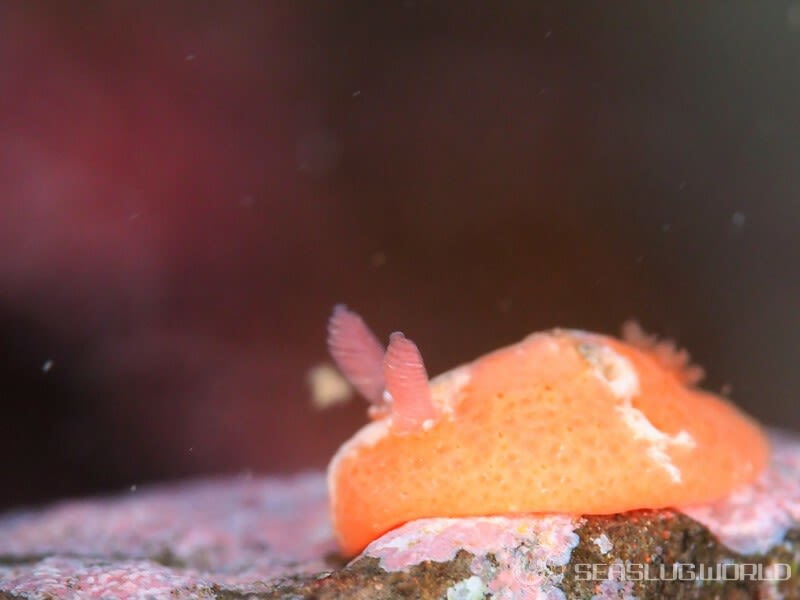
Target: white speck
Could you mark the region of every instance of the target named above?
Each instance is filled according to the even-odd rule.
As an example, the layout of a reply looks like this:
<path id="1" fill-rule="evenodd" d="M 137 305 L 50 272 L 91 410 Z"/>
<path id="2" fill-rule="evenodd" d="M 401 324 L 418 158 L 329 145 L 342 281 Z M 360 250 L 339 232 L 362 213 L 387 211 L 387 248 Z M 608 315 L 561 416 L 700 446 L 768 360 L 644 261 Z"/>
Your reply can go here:
<path id="1" fill-rule="evenodd" d="M 593 542 L 597 545 L 602 555 L 606 554 L 613 549 L 613 544 L 604 532 L 597 537 L 598 538 L 593 538 Z"/>
<path id="2" fill-rule="evenodd" d="M 53 365 L 53 360 L 49 359 L 43 363 L 43 364 L 41 368 L 42 372 L 46 373 L 50 371 L 52 369 Z"/>
<path id="3" fill-rule="evenodd" d="M 193 447 L 189 447 L 188 450 L 188 452 L 191 452 L 189 453 L 193 452 Z"/>
<path id="4" fill-rule="evenodd" d="M 486 589 L 480 577 L 473 575 L 467 579 L 460 581 L 448 588 L 446 596 L 447 600 L 479 600 L 485 598 Z"/>
<path id="5" fill-rule="evenodd" d="M 422 426 L 422 430 L 424 431 L 428 431 L 434 427 L 435 421 L 432 419 L 427 419 L 423 421 Z"/>
<path id="6" fill-rule="evenodd" d="M 188 62 L 195 60 L 196 56 L 196 54 L 194 53 L 188 53 L 187 55 L 186 53 L 185 60 Z"/>
<path id="7" fill-rule="evenodd" d="M 741 227 L 745 224 L 746 218 L 744 213 L 737 211 L 732 214 L 731 219 L 731 224 L 736 227 Z"/>
<path id="8" fill-rule="evenodd" d="M 552 30 L 549 30 L 545 32 L 544 37 L 546 39 L 548 39 L 552 37 Z"/>
<path id="9" fill-rule="evenodd" d="M 131 220 L 135 220 L 139 218 L 140 214 L 139 212 L 133 212 L 128 215 L 128 219 Z"/>
<path id="10" fill-rule="evenodd" d="M 357 90 L 352 93 L 352 97 L 355 98 L 361 95 L 361 91 L 359 90 Z"/>
<path id="11" fill-rule="evenodd" d="M 137 486 L 138 485 L 134 484 L 130 486 L 130 490 L 133 494 L 134 493 L 137 491 Z"/>

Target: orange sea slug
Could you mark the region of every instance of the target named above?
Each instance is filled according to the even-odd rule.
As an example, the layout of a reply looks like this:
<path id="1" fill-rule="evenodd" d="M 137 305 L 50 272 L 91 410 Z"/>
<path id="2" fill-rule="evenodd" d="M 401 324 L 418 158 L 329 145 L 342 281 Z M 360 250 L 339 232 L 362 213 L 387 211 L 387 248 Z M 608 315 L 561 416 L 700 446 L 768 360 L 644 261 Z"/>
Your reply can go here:
<path id="1" fill-rule="evenodd" d="M 757 424 L 721 397 L 690 387 L 703 373 L 688 364 L 688 354 L 643 333 L 636 325 L 626 326 L 626 343 L 610 337 L 576 330 L 557 329 L 530 335 L 517 344 L 496 351 L 429 381 L 417 346 L 400 333 L 393 333 L 386 351 L 357 314 L 338 305 L 329 323 L 329 347 L 334 360 L 356 389 L 370 401 L 372 421 L 341 447 L 329 465 L 328 476 L 334 526 L 344 553 L 354 555 L 375 538 L 404 522 L 423 517 L 450 517 L 537 512 L 605 514 L 644 508 L 659 508 L 713 501 L 755 478 L 765 466 L 769 452 L 767 440 Z"/>

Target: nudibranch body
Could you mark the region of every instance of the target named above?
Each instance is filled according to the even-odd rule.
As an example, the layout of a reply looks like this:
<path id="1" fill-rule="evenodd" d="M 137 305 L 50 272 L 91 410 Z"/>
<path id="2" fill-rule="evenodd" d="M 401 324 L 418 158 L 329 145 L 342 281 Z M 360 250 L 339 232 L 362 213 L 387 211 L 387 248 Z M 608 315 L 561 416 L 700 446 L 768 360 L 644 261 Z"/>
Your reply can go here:
<path id="1" fill-rule="evenodd" d="M 756 423 L 722 398 L 691 387 L 701 372 L 687 364 L 688 355 L 629 326 L 626 337 L 630 343 L 588 332 L 559 329 L 532 334 L 519 343 L 493 352 L 429 381 L 417 347 L 400 333 L 392 334 L 386 351 L 356 314 L 339 305 L 329 323 L 329 348 L 340 369 L 370 402 L 372 421 L 339 449 L 327 470 L 334 526 L 344 553 L 353 555 L 382 533 L 412 519 L 540 512 L 607 514 L 636 509 L 678 506 L 713 501 L 756 478 L 768 460 L 768 441 Z"/>

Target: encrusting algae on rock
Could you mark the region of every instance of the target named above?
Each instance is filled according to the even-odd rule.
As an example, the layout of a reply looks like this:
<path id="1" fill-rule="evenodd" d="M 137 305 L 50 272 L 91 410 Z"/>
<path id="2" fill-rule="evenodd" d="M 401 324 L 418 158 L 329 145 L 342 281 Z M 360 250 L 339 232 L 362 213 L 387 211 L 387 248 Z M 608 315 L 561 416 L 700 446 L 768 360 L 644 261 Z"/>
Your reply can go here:
<path id="1" fill-rule="evenodd" d="M 635 324 L 626 326 L 626 343 L 611 337 L 576 330 L 558 329 L 534 334 L 429 381 L 418 347 L 400 333 L 393 333 L 386 351 L 357 314 L 337 305 L 329 323 L 329 348 L 336 363 L 355 388 L 370 401 L 372 421 L 341 447 L 327 469 L 334 527 L 344 553 L 354 555 L 378 536 L 410 520 L 429 517 L 456 517 L 533 513 L 610 514 L 636 509 L 673 507 L 714 501 L 756 478 L 769 460 L 769 443 L 757 424 L 724 399 L 692 387 L 703 373 L 688 363 L 688 354 L 643 333 Z"/>

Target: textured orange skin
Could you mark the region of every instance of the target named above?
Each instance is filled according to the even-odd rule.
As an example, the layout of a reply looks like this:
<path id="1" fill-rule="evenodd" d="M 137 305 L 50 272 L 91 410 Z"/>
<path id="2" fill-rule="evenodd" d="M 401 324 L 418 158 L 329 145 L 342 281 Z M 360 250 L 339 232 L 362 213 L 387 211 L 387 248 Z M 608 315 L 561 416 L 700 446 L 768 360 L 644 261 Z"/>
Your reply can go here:
<path id="1" fill-rule="evenodd" d="M 407 521 L 425 517 L 448 517 L 533 512 L 606 514 L 644 508 L 657 508 L 711 501 L 754 479 L 764 467 L 769 455 L 768 443 L 758 425 L 722 398 L 683 385 L 675 373 L 664 369 L 651 355 L 612 338 L 587 333 L 596 342 L 629 359 L 638 374 L 639 392 L 631 401 L 657 429 L 672 436 L 683 430 L 693 438 L 695 446 L 671 445 L 665 452 L 682 477 L 678 483 L 647 453 L 651 442 L 637 438 L 616 408 L 624 404 L 580 351 L 580 338 L 568 332 L 557 330 L 527 338 L 518 344 L 494 352 L 469 365 L 470 381 L 459 390 L 451 415 L 442 415 L 430 430 L 409 434 L 390 433 L 371 446 L 353 447 L 332 462 L 329 473 L 334 526 L 344 553 L 353 556 L 379 535 Z"/>

